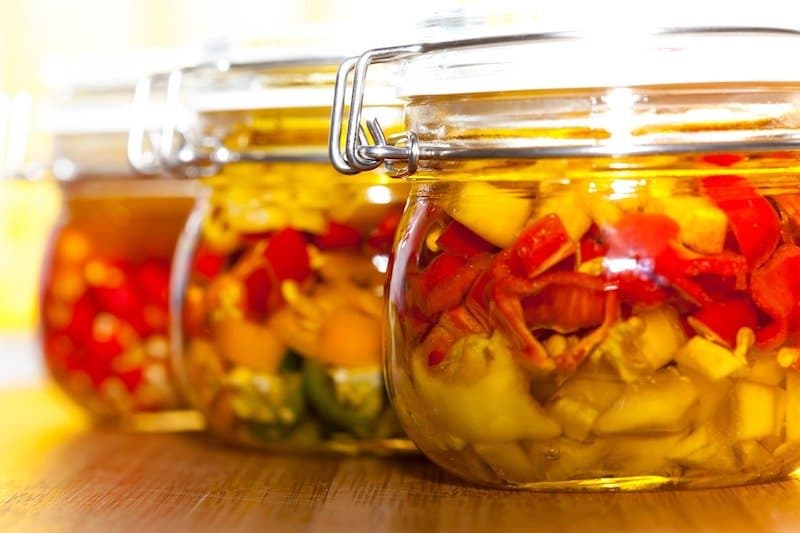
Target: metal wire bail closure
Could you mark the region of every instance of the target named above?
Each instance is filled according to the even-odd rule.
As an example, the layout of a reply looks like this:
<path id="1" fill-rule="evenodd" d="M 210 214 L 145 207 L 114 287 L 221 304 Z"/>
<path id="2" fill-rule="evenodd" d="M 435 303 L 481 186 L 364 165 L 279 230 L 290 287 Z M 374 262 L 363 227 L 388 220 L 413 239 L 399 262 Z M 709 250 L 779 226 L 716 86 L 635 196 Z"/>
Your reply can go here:
<path id="1" fill-rule="evenodd" d="M 420 142 L 414 132 L 407 131 L 387 139 L 376 119 L 369 119 L 362 123 L 362 114 L 367 72 L 370 65 L 394 61 L 429 52 L 495 45 L 556 41 L 592 37 L 586 34 L 566 32 L 503 35 L 375 49 L 344 62 L 338 70 L 331 113 L 331 125 L 329 139 L 329 155 L 331 163 L 340 173 L 351 174 L 373 169 L 383 163 L 390 174 L 395 177 L 411 175 L 416 171 L 421 160 L 542 159 L 641 156 L 665 154 L 698 154 L 725 151 L 753 152 L 767 150 L 800 150 L 800 134 L 789 132 L 772 133 L 766 130 L 763 135 L 742 139 L 696 142 L 631 143 L 621 146 L 599 140 L 577 144 L 497 146 L 492 145 L 467 147 L 442 142 L 430 143 Z M 800 38 L 800 31 L 792 29 L 749 27 L 699 27 L 695 28 L 663 28 L 647 33 L 651 37 L 675 35 L 748 34 L 787 35 Z M 351 74 L 352 83 L 349 111 L 345 119 L 345 107 Z M 367 138 L 367 131 L 372 136 L 372 144 Z"/>

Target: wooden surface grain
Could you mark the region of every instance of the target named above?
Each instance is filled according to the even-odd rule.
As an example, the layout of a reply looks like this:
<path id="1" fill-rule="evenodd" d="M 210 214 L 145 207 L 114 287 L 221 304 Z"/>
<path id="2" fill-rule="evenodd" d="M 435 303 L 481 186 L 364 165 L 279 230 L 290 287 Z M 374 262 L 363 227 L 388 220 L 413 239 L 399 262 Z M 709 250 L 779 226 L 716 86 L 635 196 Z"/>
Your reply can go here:
<path id="1" fill-rule="evenodd" d="M 800 531 L 800 482 L 792 481 L 725 490 L 587 494 L 545 494 L 488 490 L 466 486 L 420 458 L 388 459 L 269 455 L 221 446 L 198 434 L 168 435 L 136 435 L 93 429 L 47 388 L 18 391 L 0 391 L 0 532 L 93 531 L 474 531 Z"/>

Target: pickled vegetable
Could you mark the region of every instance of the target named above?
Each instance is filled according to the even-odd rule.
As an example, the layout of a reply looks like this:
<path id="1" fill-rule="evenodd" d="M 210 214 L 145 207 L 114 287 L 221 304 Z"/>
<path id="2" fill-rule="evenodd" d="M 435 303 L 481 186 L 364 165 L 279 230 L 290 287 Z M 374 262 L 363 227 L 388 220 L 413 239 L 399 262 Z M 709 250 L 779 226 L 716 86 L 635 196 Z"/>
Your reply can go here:
<path id="1" fill-rule="evenodd" d="M 78 183 L 68 190 L 69 198 L 63 224 L 56 230 L 45 270 L 42 303 L 42 342 L 46 362 L 54 377 L 72 397 L 103 421 L 116 422 L 126 419 L 135 427 L 137 422 L 131 418 L 140 413 L 172 412 L 185 407 L 178 393 L 170 361 L 168 298 L 171 260 L 176 241 L 193 202 L 184 186 L 184 197 L 157 191 L 150 195 L 148 185 L 115 182 L 111 186 L 115 192 L 106 191 L 102 186 Z M 175 417 L 165 420 L 164 429 L 178 429 L 184 423 Z M 157 427 L 161 423 L 150 420 L 148 428 Z"/>
<path id="2" fill-rule="evenodd" d="M 342 182 L 325 163 L 228 164 L 206 182 L 211 192 L 196 233 L 187 233 L 186 270 L 180 273 L 176 291 L 182 295 L 181 352 L 176 355 L 193 404 L 205 414 L 213 431 L 226 441 L 264 448 L 290 451 L 393 452 L 413 449 L 396 421 L 385 392 L 382 370 L 382 297 L 386 270 L 408 187 L 377 174 Z M 211 124 L 234 124 L 224 137 L 225 144 L 255 148 L 308 143 L 313 146 L 325 137 L 329 109 L 235 111 L 207 117 Z"/>
<path id="3" fill-rule="evenodd" d="M 800 196 L 796 184 L 779 189 L 726 167 L 724 177 L 708 171 L 709 161 L 675 157 L 680 179 L 663 168 L 657 180 L 646 174 L 634 181 L 635 169 L 618 181 L 600 161 L 564 161 L 552 177 L 537 170 L 539 163 L 486 166 L 485 177 L 468 165 L 460 177 L 457 162 L 447 169 L 459 178 L 416 188 L 400 238 L 404 246 L 391 273 L 389 375 L 403 425 L 429 456 L 469 479 L 489 484 L 579 486 L 597 482 L 677 484 L 706 480 L 754 479 L 788 473 L 800 460 L 798 409 L 800 318 Z M 755 173 L 767 156 L 738 156 L 732 163 Z M 540 181 L 524 179 L 528 168 Z"/>

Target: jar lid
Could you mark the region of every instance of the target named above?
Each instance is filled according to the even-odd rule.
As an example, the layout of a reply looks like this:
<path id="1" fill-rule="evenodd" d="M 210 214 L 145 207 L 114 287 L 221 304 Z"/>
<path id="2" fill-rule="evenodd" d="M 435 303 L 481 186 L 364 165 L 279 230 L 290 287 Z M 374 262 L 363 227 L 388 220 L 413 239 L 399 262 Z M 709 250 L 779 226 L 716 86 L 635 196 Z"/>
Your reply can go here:
<path id="1" fill-rule="evenodd" d="M 699 131 L 694 135 L 635 136 L 634 106 L 648 102 L 638 100 L 634 90 L 694 90 L 723 96 L 734 87 L 754 93 L 757 89 L 798 87 L 800 80 L 785 59 L 800 49 L 800 30 L 781 28 L 713 27 L 671 28 L 652 31 L 629 30 L 621 33 L 612 31 L 499 34 L 370 50 L 341 66 L 333 108 L 329 149 L 333 165 L 343 173 L 361 172 L 385 163 L 389 171 L 401 176 L 414 173 L 420 160 L 519 158 L 527 159 L 632 156 L 736 150 L 800 150 L 797 97 L 792 93 L 766 105 L 726 101 L 723 105 L 700 105 L 682 110 L 683 118 L 696 123 L 729 123 L 756 118 L 773 119 L 778 111 L 783 119 L 770 128 L 751 128 L 746 132 Z M 521 138 L 503 142 L 493 139 L 436 140 L 437 132 L 447 127 L 429 119 L 427 137 L 421 140 L 413 130 L 388 138 L 373 119 L 362 125 L 363 87 L 373 64 L 401 64 L 397 93 L 410 102 L 408 113 L 440 98 L 465 104 L 472 94 L 496 98 L 500 94 L 537 97 L 543 102 L 560 94 L 564 98 L 599 91 L 600 100 L 590 105 L 592 115 L 575 120 L 602 122 L 603 129 L 614 129 L 605 136 L 582 138 Z M 542 129 L 556 110 L 530 110 L 526 116 Z M 651 127 L 665 120 L 656 112 L 645 117 Z M 375 140 L 369 144 L 361 133 L 365 125 Z M 352 79 L 352 95 L 346 90 Z M 514 121 L 519 114 L 512 114 L 507 120 Z M 475 116 L 473 122 L 479 124 L 482 117 Z"/>
<path id="2" fill-rule="evenodd" d="M 596 30 L 583 33 L 559 32 L 440 42 L 421 47 L 421 52 L 406 59 L 397 89 L 398 95 L 405 97 L 590 88 L 732 83 L 780 83 L 800 81 L 795 69 L 787 68 L 786 58 L 800 52 L 800 32 L 792 29 L 708 27 L 667 29 L 650 32 L 631 29 L 624 31 Z"/>

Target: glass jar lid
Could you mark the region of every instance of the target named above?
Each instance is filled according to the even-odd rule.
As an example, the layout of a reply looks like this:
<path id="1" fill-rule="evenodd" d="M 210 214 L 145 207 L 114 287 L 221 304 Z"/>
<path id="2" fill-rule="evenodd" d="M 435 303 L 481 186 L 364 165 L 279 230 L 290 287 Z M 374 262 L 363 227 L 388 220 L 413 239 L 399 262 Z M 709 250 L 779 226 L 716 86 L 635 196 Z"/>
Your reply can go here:
<path id="1" fill-rule="evenodd" d="M 135 122 L 143 122 L 149 131 L 156 131 L 164 109 L 163 102 L 155 102 L 146 110 L 136 110 L 133 105 L 136 85 L 140 78 L 151 73 L 198 62 L 204 55 L 202 48 L 174 48 L 170 49 L 147 49 L 128 54 L 93 54 L 77 56 L 52 57 L 45 63 L 42 75 L 49 90 L 48 102 L 36 127 L 52 138 L 51 166 L 54 176 L 61 180 L 70 180 L 88 176 L 95 178 L 109 178 L 130 175 L 126 152 L 129 130 Z"/>
<path id="2" fill-rule="evenodd" d="M 147 146 L 144 129 L 131 130 L 128 150 L 130 163 L 134 168 L 149 170 L 146 163 L 154 160 L 159 167 L 189 177 L 217 175 L 223 165 L 246 162 L 297 162 L 328 163 L 327 138 L 331 104 L 338 65 L 358 47 L 352 39 L 342 38 L 342 26 L 315 27 L 305 34 L 315 37 L 279 37 L 266 41 L 222 44 L 211 59 L 203 64 L 155 75 L 140 81 L 138 105 L 146 108 L 154 94 L 153 85 L 160 82 L 167 108 L 162 115 L 158 146 Z M 396 123 L 400 122 L 400 105 L 395 95 L 389 67 L 379 67 L 380 71 L 374 74 L 365 103 L 376 113 Z M 268 134 L 262 134 L 257 145 L 235 146 L 225 140 L 244 122 L 265 124 L 274 122 Z M 392 42 L 391 38 L 385 35 L 370 42 Z M 178 124 L 179 117 L 195 117 L 192 121 Z M 363 33 L 356 42 L 364 43 Z M 305 134 L 295 130 L 305 129 Z"/>
<path id="3" fill-rule="evenodd" d="M 799 77 L 784 59 L 800 48 L 800 31 L 778 28 L 704 27 L 659 29 L 654 31 L 553 32 L 487 36 L 371 50 L 340 66 L 329 141 L 332 162 L 339 171 L 352 174 L 384 163 L 397 175 L 412 174 L 421 160 L 516 158 L 608 157 L 676 153 L 800 149 Z M 362 125 L 362 92 L 368 69 L 387 62 L 401 65 L 397 95 L 405 101 L 407 120 L 415 122 L 415 109 L 431 102 L 456 101 L 448 110 L 463 116 L 478 109 L 469 102 L 487 102 L 515 96 L 529 108 L 506 108 L 505 121 L 494 123 L 499 131 L 542 126 L 549 119 L 552 127 L 564 127 L 566 117 L 596 133 L 582 138 L 565 137 L 488 135 L 483 138 L 444 139 L 440 132 L 452 126 L 442 120 L 437 132 L 429 119 L 427 132 L 414 129 L 388 138 L 372 118 Z M 650 91 L 694 94 L 696 105 L 682 106 L 680 118 L 647 105 Z M 767 128 L 708 129 L 690 132 L 661 127 L 679 120 L 699 124 L 732 124 L 744 121 L 767 122 L 779 115 Z M 778 98 L 741 98 L 741 94 L 763 92 L 777 88 L 785 92 Z M 369 129 L 375 142 L 364 142 L 363 128 Z M 346 119 L 343 114 L 348 95 L 350 104 Z M 480 128 L 480 119 L 473 117 L 473 127 Z M 346 95 L 351 78 L 353 91 Z"/>

